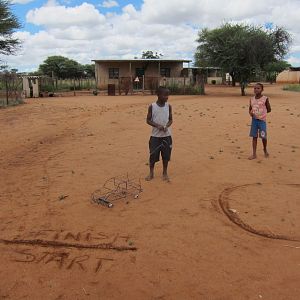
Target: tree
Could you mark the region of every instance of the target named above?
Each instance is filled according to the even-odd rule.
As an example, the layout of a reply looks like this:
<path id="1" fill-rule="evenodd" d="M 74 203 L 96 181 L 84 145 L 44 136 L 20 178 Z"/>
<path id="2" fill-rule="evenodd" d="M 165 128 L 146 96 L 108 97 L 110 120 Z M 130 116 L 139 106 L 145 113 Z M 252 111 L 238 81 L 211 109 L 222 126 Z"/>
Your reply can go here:
<path id="1" fill-rule="evenodd" d="M 42 74 L 50 76 L 54 76 L 62 79 L 69 78 L 78 78 L 83 76 L 84 74 L 84 70 L 82 65 L 75 61 L 62 56 L 50 56 L 39 66 L 39 70 Z"/>
<path id="2" fill-rule="evenodd" d="M 163 55 L 163 54 L 156 52 L 155 53 L 151 50 L 146 50 L 148 51 L 143 51 L 142 53 L 142 57 L 140 58 L 145 59 L 158 59 L 162 57 Z"/>
<path id="3" fill-rule="evenodd" d="M 0 0 L 0 54 L 7 55 L 12 55 L 16 53 L 20 46 L 20 40 L 12 37 L 13 34 L 15 30 L 21 28 L 21 25 L 18 20 L 16 16 L 11 12 L 10 7 L 10 2 L 6 0 Z"/>
<path id="4" fill-rule="evenodd" d="M 142 57 L 140 58 L 145 59 L 158 59 L 162 57 L 163 55 L 163 54 L 156 52 L 155 53 L 151 50 L 146 50 L 148 51 L 143 51 L 142 53 Z M 146 61 L 143 66 L 144 71 L 146 71 L 146 69 L 147 69 L 149 65 L 149 61 Z"/>
<path id="5" fill-rule="evenodd" d="M 291 67 L 291 65 L 287 62 L 283 60 L 279 60 L 281 61 L 277 61 L 269 63 L 265 68 L 265 71 L 267 76 L 267 80 L 272 83 L 276 81 L 276 78 L 279 73 Z"/>
<path id="6" fill-rule="evenodd" d="M 93 64 L 87 64 L 82 66 L 85 77 L 94 78 L 95 76 L 95 65 Z"/>
<path id="7" fill-rule="evenodd" d="M 219 28 L 211 30 L 205 29 L 201 30 L 197 41 L 199 45 L 195 54 L 196 65 L 201 66 L 209 66 L 220 67 L 226 72 L 230 73 L 233 79 L 233 84 L 237 79 L 240 83 L 241 89 L 241 94 L 245 96 L 245 88 L 246 84 L 254 73 L 258 70 L 264 70 L 269 63 L 279 61 L 287 54 L 291 40 L 289 33 L 282 28 L 277 28 L 267 31 L 259 27 L 251 25 L 226 23 Z"/>

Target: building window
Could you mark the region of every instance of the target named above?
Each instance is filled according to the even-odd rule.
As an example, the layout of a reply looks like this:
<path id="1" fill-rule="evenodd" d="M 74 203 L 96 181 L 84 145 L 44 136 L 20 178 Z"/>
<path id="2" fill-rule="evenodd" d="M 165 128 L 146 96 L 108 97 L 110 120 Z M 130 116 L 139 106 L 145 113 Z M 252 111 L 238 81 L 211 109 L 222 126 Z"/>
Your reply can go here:
<path id="1" fill-rule="evenodd" d="M 109 79 L 118 79 L 119 77 L 119 68 L 109 68 Z"/>
<path id="2" fill-rule="evenodd" d="M 170 68 L 161 68 L 160 71 L 160 75 L 163 77 L 170 77 Z"/>

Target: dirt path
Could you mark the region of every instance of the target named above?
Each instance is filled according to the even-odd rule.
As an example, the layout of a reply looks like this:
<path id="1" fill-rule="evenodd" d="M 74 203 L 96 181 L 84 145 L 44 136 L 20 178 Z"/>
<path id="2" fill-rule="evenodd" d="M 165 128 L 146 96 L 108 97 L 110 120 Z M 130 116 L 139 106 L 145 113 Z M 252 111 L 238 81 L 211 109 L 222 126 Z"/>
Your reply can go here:
<path id="1" fill-rule="evenodd" d="M 270 98 L 273 111 L 268 117 L 268 127 L 270 159 L 264 159 L 260 143 L 257 161 L 248 161 L 252 143 L 249 137 L 248 97 L 239 97 L 239 90 L 228 87 L 208 87 L 206 96 L 170 96 L 174 112 L 173 140 L 174 148 L 170 169 L 171 183 L 161 181 L 161 165 L 157 166 L 154 180 L 150 183 L 142 180 L 143 192 L 138 199 L 130 198 L 116 202 L 114 208 L 110 209 L 91 203 L 91 196 L 108 178 L 127 173 L 136 178 L 144 178 L 147 173 L 149 127 L 144 123 L 148 104 L 154 101 L 153 96 L 53 98 L 30 100 L 25 105 L 0 111 L 0 299 L 223 299 L 298 299 L 300 294 L 300 186 L 300 138 L 300 110 L 299 93 L 281 91 L 280 86 L 266 86 L 266 93 Z"/>

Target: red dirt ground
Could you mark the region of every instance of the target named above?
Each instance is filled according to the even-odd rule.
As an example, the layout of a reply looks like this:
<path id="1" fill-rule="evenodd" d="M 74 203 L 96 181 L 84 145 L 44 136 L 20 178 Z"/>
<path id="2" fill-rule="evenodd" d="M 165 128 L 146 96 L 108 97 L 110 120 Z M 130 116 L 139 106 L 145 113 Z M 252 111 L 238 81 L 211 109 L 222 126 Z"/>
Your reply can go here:
<path id="1" fill-rule="evenodd" d="M 173 107 L 174 114 L 173 135 L 174 147 L 170 170 L 171 184 L 161 180 L 161 164 L 157 165 L 155 180 L 146 183 L 143 179 L 147 174 L 149 128 L 145 121 L 148 104 L 156 99 L 152 96 L 108 96 L 42 98 L 27 101 L 26 105 L 0 110 L 0 299 L 210 299 L 214 300 L 259 299 L 300 299 L 300 186 L 300 138 L 300 93 L 282 91 L 281 86 L 265 87 L 265 94 L 269 96 L 273 111 L 268 117 L 269 150 L 271 158 L 265 159 L 259 142 L 258 159 L 253 161 L 247 159 L 251 152 L 251 140 L 248 136 L 250 121 L 248 110 L 249 97 L 240 97 L 238 88 L 224 87 L 208 87 L 206 96 L 170 96 L 169 101 Z M 111 210 L 90 202 L 91 194 L 109 178 L 127 173 L 142 180 L 143 192 L 138 199 L 129 198 L 117 201 Z M 287 240 L 273 239 L 248 232 L 231 221 L 220 208 L 219 197 L 223 190 L 241 185 L 226 196 L 230 211 L 256 230 L 286 237 Z M 123 251 L 108 249 L 79 248 L 99 244 L 103 246 L 124 247 Z"/>

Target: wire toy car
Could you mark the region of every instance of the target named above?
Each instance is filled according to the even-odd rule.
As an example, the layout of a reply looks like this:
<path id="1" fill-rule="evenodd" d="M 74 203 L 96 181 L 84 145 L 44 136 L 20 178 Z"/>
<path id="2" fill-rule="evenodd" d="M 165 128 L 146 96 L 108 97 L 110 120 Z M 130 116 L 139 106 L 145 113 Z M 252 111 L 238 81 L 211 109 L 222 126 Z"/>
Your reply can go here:
<path id="1" fill-rule="evenodd" d="M 142 191 L 141 180 L 137 179 L 130 178 L 128 174 L 127 175 L 113 177 L 109 179 L 105 182 L 101 188 L 93 192 L 91 196 L 92 201 L 96 203 L 110 208 L 114 206 L 113 202 L 122 199 L 130 197 L 137 199 Z"/>

